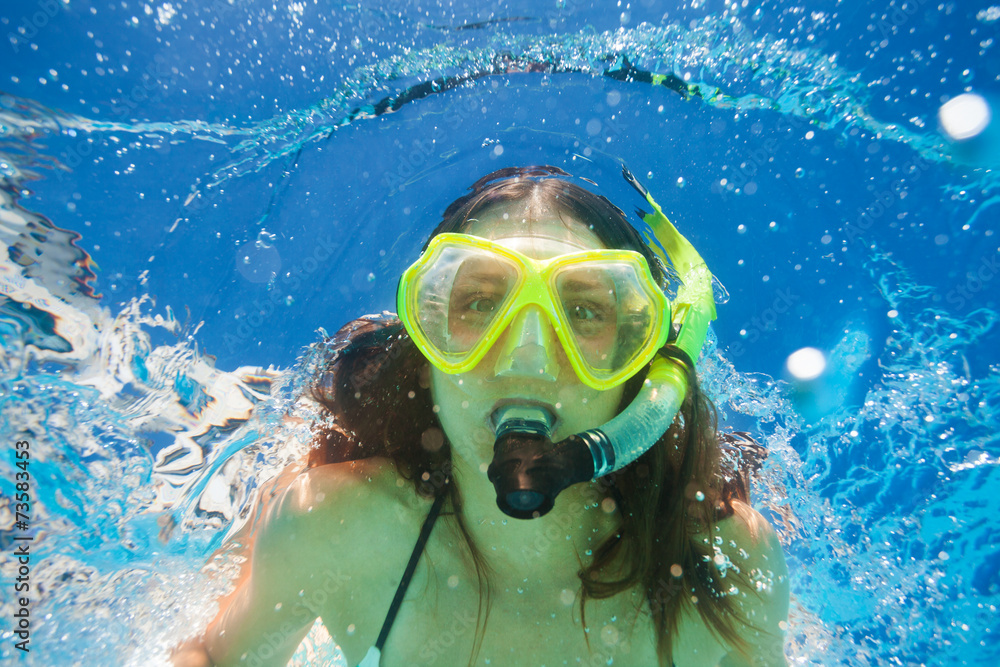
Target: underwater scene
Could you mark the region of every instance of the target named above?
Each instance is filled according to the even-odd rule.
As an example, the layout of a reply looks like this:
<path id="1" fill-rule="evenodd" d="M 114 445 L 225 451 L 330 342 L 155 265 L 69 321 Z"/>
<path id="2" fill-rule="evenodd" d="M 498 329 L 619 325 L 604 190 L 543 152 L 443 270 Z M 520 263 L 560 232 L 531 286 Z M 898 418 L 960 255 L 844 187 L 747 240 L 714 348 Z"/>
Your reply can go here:
<path id="1" fill-rule="evenodd" d="M 563 169 L 630 215 L 647 205 L 621 176 L 624 165 L 642 182 L 712 269 L 717 313 L 697 366 L 702 386 L 718 408 L 721 430 L 750 432 L 769 452 L 751 487 L 752 505 L 776 528 L 788 562 L 792 592 L 784 654 L 791 665 L 1000 665 L 1000 505 L 1000 50 L 1000 6 L 988 0 L 716 0 L 362 1 L 318 0 L 2 0 L 0 9 L 0 309 L 0 663 L 15 665 L 170 665 L 170 648 L 206 626 L 239 569 L 240 554 L 219 549 L 252 519 L 258 489 L 310 451 L 316 425 L 328 418 L 306 397 L 331 335 L 355 317 L 396 310 L 397 284 L 450 204 L 478 178 L 503 166 L 550 165 Z M 289 664 L 348 665 L 319 621 Z"/>

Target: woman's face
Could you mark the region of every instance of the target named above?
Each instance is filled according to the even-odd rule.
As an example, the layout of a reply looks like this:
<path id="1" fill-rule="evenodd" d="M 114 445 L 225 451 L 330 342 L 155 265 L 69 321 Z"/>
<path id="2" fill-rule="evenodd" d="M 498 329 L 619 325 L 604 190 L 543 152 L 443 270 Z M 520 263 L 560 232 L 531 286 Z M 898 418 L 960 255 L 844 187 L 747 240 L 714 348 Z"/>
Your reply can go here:
<path id="1" fill-rule="evenodd" d="M 511 324 L 476 367 L 465 373 L 447 374 L 431 366 L 431 387 L 439 418 L 457 456 L 483 471 L 492 459 L 494 438 L 491 416 L 499 407 L 509 404 L 540 405 L 556 418 L 552 439 L 558 441 L 578 432 L 600 426 L 615 416 L 623 391 L 622 385 L 605 391 L 594 390 L 580 382 L 555 334 L 547 317 L 537 306 L 528 306 Z M 545 259 L 582 250 L 605 248 L 597 236 L 585 224 L 564 214 L 534 211 L 526 220 L 524 203 L 493 207 L 470 221 L 463 233 L 485 238 L 535 259 Z"/>

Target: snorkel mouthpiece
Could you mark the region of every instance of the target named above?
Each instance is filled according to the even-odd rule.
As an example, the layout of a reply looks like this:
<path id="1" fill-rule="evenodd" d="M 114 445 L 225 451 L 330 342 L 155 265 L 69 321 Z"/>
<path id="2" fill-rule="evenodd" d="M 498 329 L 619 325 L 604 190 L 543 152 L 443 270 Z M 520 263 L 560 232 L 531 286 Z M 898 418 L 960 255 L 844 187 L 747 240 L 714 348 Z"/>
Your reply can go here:
<path id="1" fill-rule="evenodd" d="M 492 414 L 492 420 L 496 435 L 498 439 L 510 432 L 529 433 L 549 437 L 556 418 L 544 407 L 529 405 L 510 404 L 499 408 Z"/>
<path id="2" fill-rule="evenodd" d="M 547 514 L 553 507 L 557 494 L 572 484 L 588 481 L 594 477 L 593 459 L 587 446 L 575 436 L 556 444 L 551 441 L 551 430 L 555 420 L 553 415 L 543 408 L 535 406 L 513 405 L 499 408 L 493 416 L 496 433 L 494 456 L 487 473 L 496 490 L 498 507 L 509 516 L 520 519 L 531 519 Z"/>

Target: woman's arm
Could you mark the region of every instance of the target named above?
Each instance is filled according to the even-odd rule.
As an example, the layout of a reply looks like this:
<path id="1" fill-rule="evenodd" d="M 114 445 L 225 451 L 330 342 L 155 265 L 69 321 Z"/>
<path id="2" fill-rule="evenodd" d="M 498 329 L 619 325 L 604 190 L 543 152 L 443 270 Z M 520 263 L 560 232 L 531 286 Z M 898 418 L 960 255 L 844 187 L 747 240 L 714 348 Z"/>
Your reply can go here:
<path id="1" fill-rule="evenodd" d="M 175 648 L 170 656 L 173 667 L 215 667 L 204 645 L 202 638 L 199 637 L 184 643 Z"/>
<path id="2" fill-rule="evenodd" d="M 313 536 L 323 532 L 310 525 L 315 519 L 308 510 L 317 493 L 312 475 L 304 474 L 289 481 L 286 477 L 262 491 L 258 509 L 260 518 L 244 536 L 245 546 L 243 550 L 248 557 L 234 591 L 220 601 L 219 613 L 201 636 L 183 644 L 173 652 L 172 660 L 175 667 L 202 667 L 238 664 L 244 655 L 243 664 L 285 666 L 319 613 L 307 605 L 308 597 L 299 593 L 309 591 L 314 584 L 313 569 L 316 546 Z"/>

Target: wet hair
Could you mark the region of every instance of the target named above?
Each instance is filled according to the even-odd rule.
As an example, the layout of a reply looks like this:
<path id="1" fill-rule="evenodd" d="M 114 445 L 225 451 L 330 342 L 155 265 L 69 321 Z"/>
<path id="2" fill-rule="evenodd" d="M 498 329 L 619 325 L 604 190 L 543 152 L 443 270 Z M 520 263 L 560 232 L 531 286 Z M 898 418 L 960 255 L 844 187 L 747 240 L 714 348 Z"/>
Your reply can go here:
<path id="1" fill-rule="evenodd" d="M 528 222 L 533 214 L 557 214 L 570 224 L 569 220 L 579 221 L 587 225 L 607 248 L 632 250 L 644 255 L 656 283 L 663 286 L 665 282 L 665 272 L 662 264 L 636 229 L 629 224 L 623 212 L 605 197 L 596 195 L 565 179 L 571 176 L 566 172 L 553 166 L 534 166 L 522 168 L 505 168 L 492 172 L 472 185 L 469 193 L 453 202 L 445 211 L 442 221 L 433 231 L 428 241 L 441 233 L 462 232 L 476 216 L 486 214 L 493 208 L 518 203 L 524 204 Z"/>
<path id="2" fill-rule="evenodd" d="M 592 560 L 580 568 L 582 620 L 587 600 L 608 598 L 639 585 L 644 590 L 657 640 L 660 663 L 669 666 L 681 612 L 695 608 L 707 626 L 736 650 L 747 652 L 737 628 L 748 625 L 725 590 L 729 588 L 713 561 L 714 551 L 709 539 L 717 521 L 733 514 L 732 499 L 747 499 L 745 483 L 721 477 L 716 409 L 700 389 L 694 370 L 690 370 L 688 392 L 673 423 L 660 439 L 635 462 L 594 482 L 594 502 L 613 502 L 622 521 L 618 531 L 593 550 Z M 403 477 L 412 481 L 418 494 L 428 497 L 448 494 L 451 510 L 468 545 L 479 578 L 480 606 L 471 664 L 484 636 L 492 595 L 489 562 L 473 540 L 462 517 L 460 488 L 451 477 L 451 447 L 434 411 L 425 360 L 397 318 L 388 315 L 363 318 L 350 323 L 326 344 L 329 354 L 312 388 L 313 396 L 334 415 L 334 424 L 320 431 L 309 464 L 316 465 L 375 457 L 388 457 Z M 432 235 L 463 231 L 475 217 L 496 206 L 524 203 L 526 212 L 543 210 L 586 224 L 607 248 L 631 249 L 644 255 L 657 282 L 663 284 L 665 272 L 641 236 L 613 203 L 567 180 L 568 174 L 554 167 L 503 168 L 477 181 L 467 194 L 450 205 Z M 620 412 L 635 398 L 647 373 L 642 371 L 625 383 Z"/>

